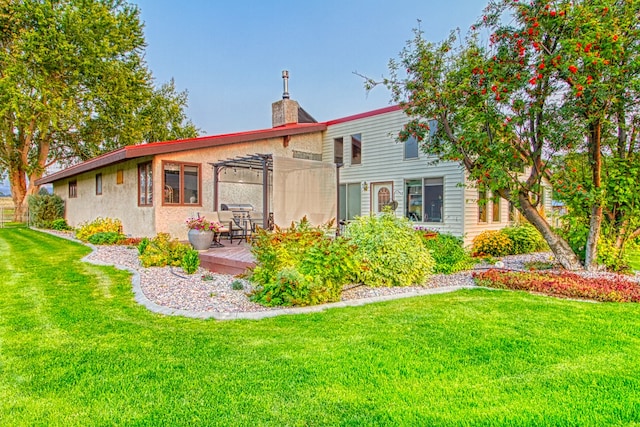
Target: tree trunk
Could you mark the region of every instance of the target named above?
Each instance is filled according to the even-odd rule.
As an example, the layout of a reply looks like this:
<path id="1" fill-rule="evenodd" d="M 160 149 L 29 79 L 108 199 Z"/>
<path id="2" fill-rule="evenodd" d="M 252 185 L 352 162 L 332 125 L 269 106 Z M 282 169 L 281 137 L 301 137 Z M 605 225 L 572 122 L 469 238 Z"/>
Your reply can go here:
<path id="1" fill-rule="evenodd" d="M 601 122 L 597 119 L 594 123 L 590 124 L 589 146 L 590 148 L 589 152 L 592 171 L 592 178 L 595 196 L 591 211 L 589 234 L 588 234 L 585 251 L 585 268 L 589 271 L 597 270 L 597 247 L 600 236 L 603 216 L 603 211 L 600 194 L 601 184 L 601 169 L 602 165 L 601 154 Z"/>
<path id="2" fill-rule="evenodd" d="M 13 203 L 14 203 L 14 216 L 13 221 L 17 222 L 21 222 L 25 220 L 25 216 L 26 208 L 24 204 L 25 198 L 27 194 L 27 189 L 26 176 L 25 172 L 18 168 L 11 168 L 9 171 L 9 179 Z"/>
<path id="3" fill-rule="evenodd" d="M 574 271 L 583 269 L 578 257 L 566 241 L 557 235 L 551 228 L 547 222 L 532 205 L 527 195 L 521 192 L 518 197 L 520 204 L 520 210 L 524 217 L 540 232 L 554 254 L 557 260 L 565 269 Z"/>

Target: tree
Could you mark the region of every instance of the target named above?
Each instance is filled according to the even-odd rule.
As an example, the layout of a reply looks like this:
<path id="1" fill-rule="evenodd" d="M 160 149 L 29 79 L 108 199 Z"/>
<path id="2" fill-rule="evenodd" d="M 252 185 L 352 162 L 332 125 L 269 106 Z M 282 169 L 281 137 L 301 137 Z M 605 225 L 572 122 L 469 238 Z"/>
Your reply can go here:
<path id="1" fill-rule="evenodd" d="M 474 26 L 463 42 L 455 31 L 442 43 L 431 43 L 423 39 L 421 30 L 416 30 L 415 37 L 401 53 L 399 60 L 390 61 L 390 77 L 379 82 L 367 78 L 365 86 L 368 90 L 383 82 L 391 91 L 393 100 L 401 105 L 411 119 L 398 138 L 403 141 L 412 136 L 420 140 L 424 151 L 442 159 L 462 162 L 472 180 L 511 201 L 527 220 L 539 230 L 562 265 L 571 270 L 582 268 L 578 258 L 569 244 L 554 231 L 537 209 L 541 201 L 541 183 L 550 177 L 550 158 L 555 155 L 585 149 L 589 155 L 592 178 L 590 241 L 598 242 L 603 191 L 600 184 L 602 124 L 613 114 L 622 81 L 639 77 L 628 65 L 637 62 L 637 29 L 638 0 L 560 1 L 551 2 L 535 0 L 527 4 L 512 0 L 490 1 L 481 21 Z M 589 269 L 594 265 L 596 244 L 587 249 L 586 265 Z M 621 54 L 621 33 L 630 39 L 624 44 L 634 48 Z M 435 119 L 438 125 L 434 136 L 430 136 L 429 121 Z M 481 43 L 480 30 L 488 31 L 488 45 Z M 598 21 L 601 15 L 608 21 L 603 24 Z"/>
<path id="2" fill-rule="evenodd" d="M 156 135 L 197 136 L 197 130 L 184 116 L 186 93 L 176 94 L 173 82 L 158 89 L 153 88 L 152 77 L 143 60 L 144 39 L 138 9 L 120 0 L 5 0 L 0 3 L 0 170 L 8 174 L 17 220 L 23 216 L 25 195 L 37 193 L 34 183 L 52 163 L 70 164 L 125 145 L 152 141 Z M 157 128 L 169 129 L 168 133 L 157 133 Z"/>

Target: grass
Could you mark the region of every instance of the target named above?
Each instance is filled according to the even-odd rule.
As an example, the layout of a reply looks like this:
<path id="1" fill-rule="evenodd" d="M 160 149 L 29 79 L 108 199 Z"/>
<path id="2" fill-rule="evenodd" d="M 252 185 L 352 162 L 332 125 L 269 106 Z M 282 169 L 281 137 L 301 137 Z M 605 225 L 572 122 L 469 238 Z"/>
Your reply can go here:
<path id="1" fill-rule="evenodd" d="M 640 305 L 575 302 L 506 291 L 471 290 L 304 315 L 286 316 L 256 321 L 223 322 L 163 316 L 151 313 L 134 303 L 128 274 L 111 268 L 88 265 L 78 260 L 89 251 L 86 247 L 27 229 L 0 229 L 0 253 L 5 255 L 0 271 L 0 425 L 22 426 L 43 425 L 85 426 L 94 425 L 371 425 L 626 425 L 640 423 Z"/>

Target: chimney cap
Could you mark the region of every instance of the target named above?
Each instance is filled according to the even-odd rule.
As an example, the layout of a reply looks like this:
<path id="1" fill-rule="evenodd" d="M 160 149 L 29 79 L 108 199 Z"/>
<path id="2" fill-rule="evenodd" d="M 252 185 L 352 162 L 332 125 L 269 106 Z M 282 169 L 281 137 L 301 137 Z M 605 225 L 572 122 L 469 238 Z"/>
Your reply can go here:
<path id="1" fill-rule="evenodd" d="M 283 85 L 283 93 L 282 98 L 284 99 L 288 99 L 290 98 L 288 88 L 288 84 L 289 74 L 288 70 L 284 70 L 282 71 Z"/>

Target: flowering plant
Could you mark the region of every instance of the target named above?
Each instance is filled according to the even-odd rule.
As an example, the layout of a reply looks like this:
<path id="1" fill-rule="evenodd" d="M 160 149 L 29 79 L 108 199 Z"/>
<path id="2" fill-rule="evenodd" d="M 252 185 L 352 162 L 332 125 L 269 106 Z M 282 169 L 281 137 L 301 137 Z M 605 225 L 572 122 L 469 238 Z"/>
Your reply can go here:
<path id="1" fill-rule="evenodd" d="M 189 217 L 191 218 L 187 218 L 186 223 L 187 228 L 202 231 L 212 231 L 217 232 L 223 227 L 220 223 L 216 221 L 209 221 L 204 218 L 206 217 L 199 217 L 195 218 Z"/>

